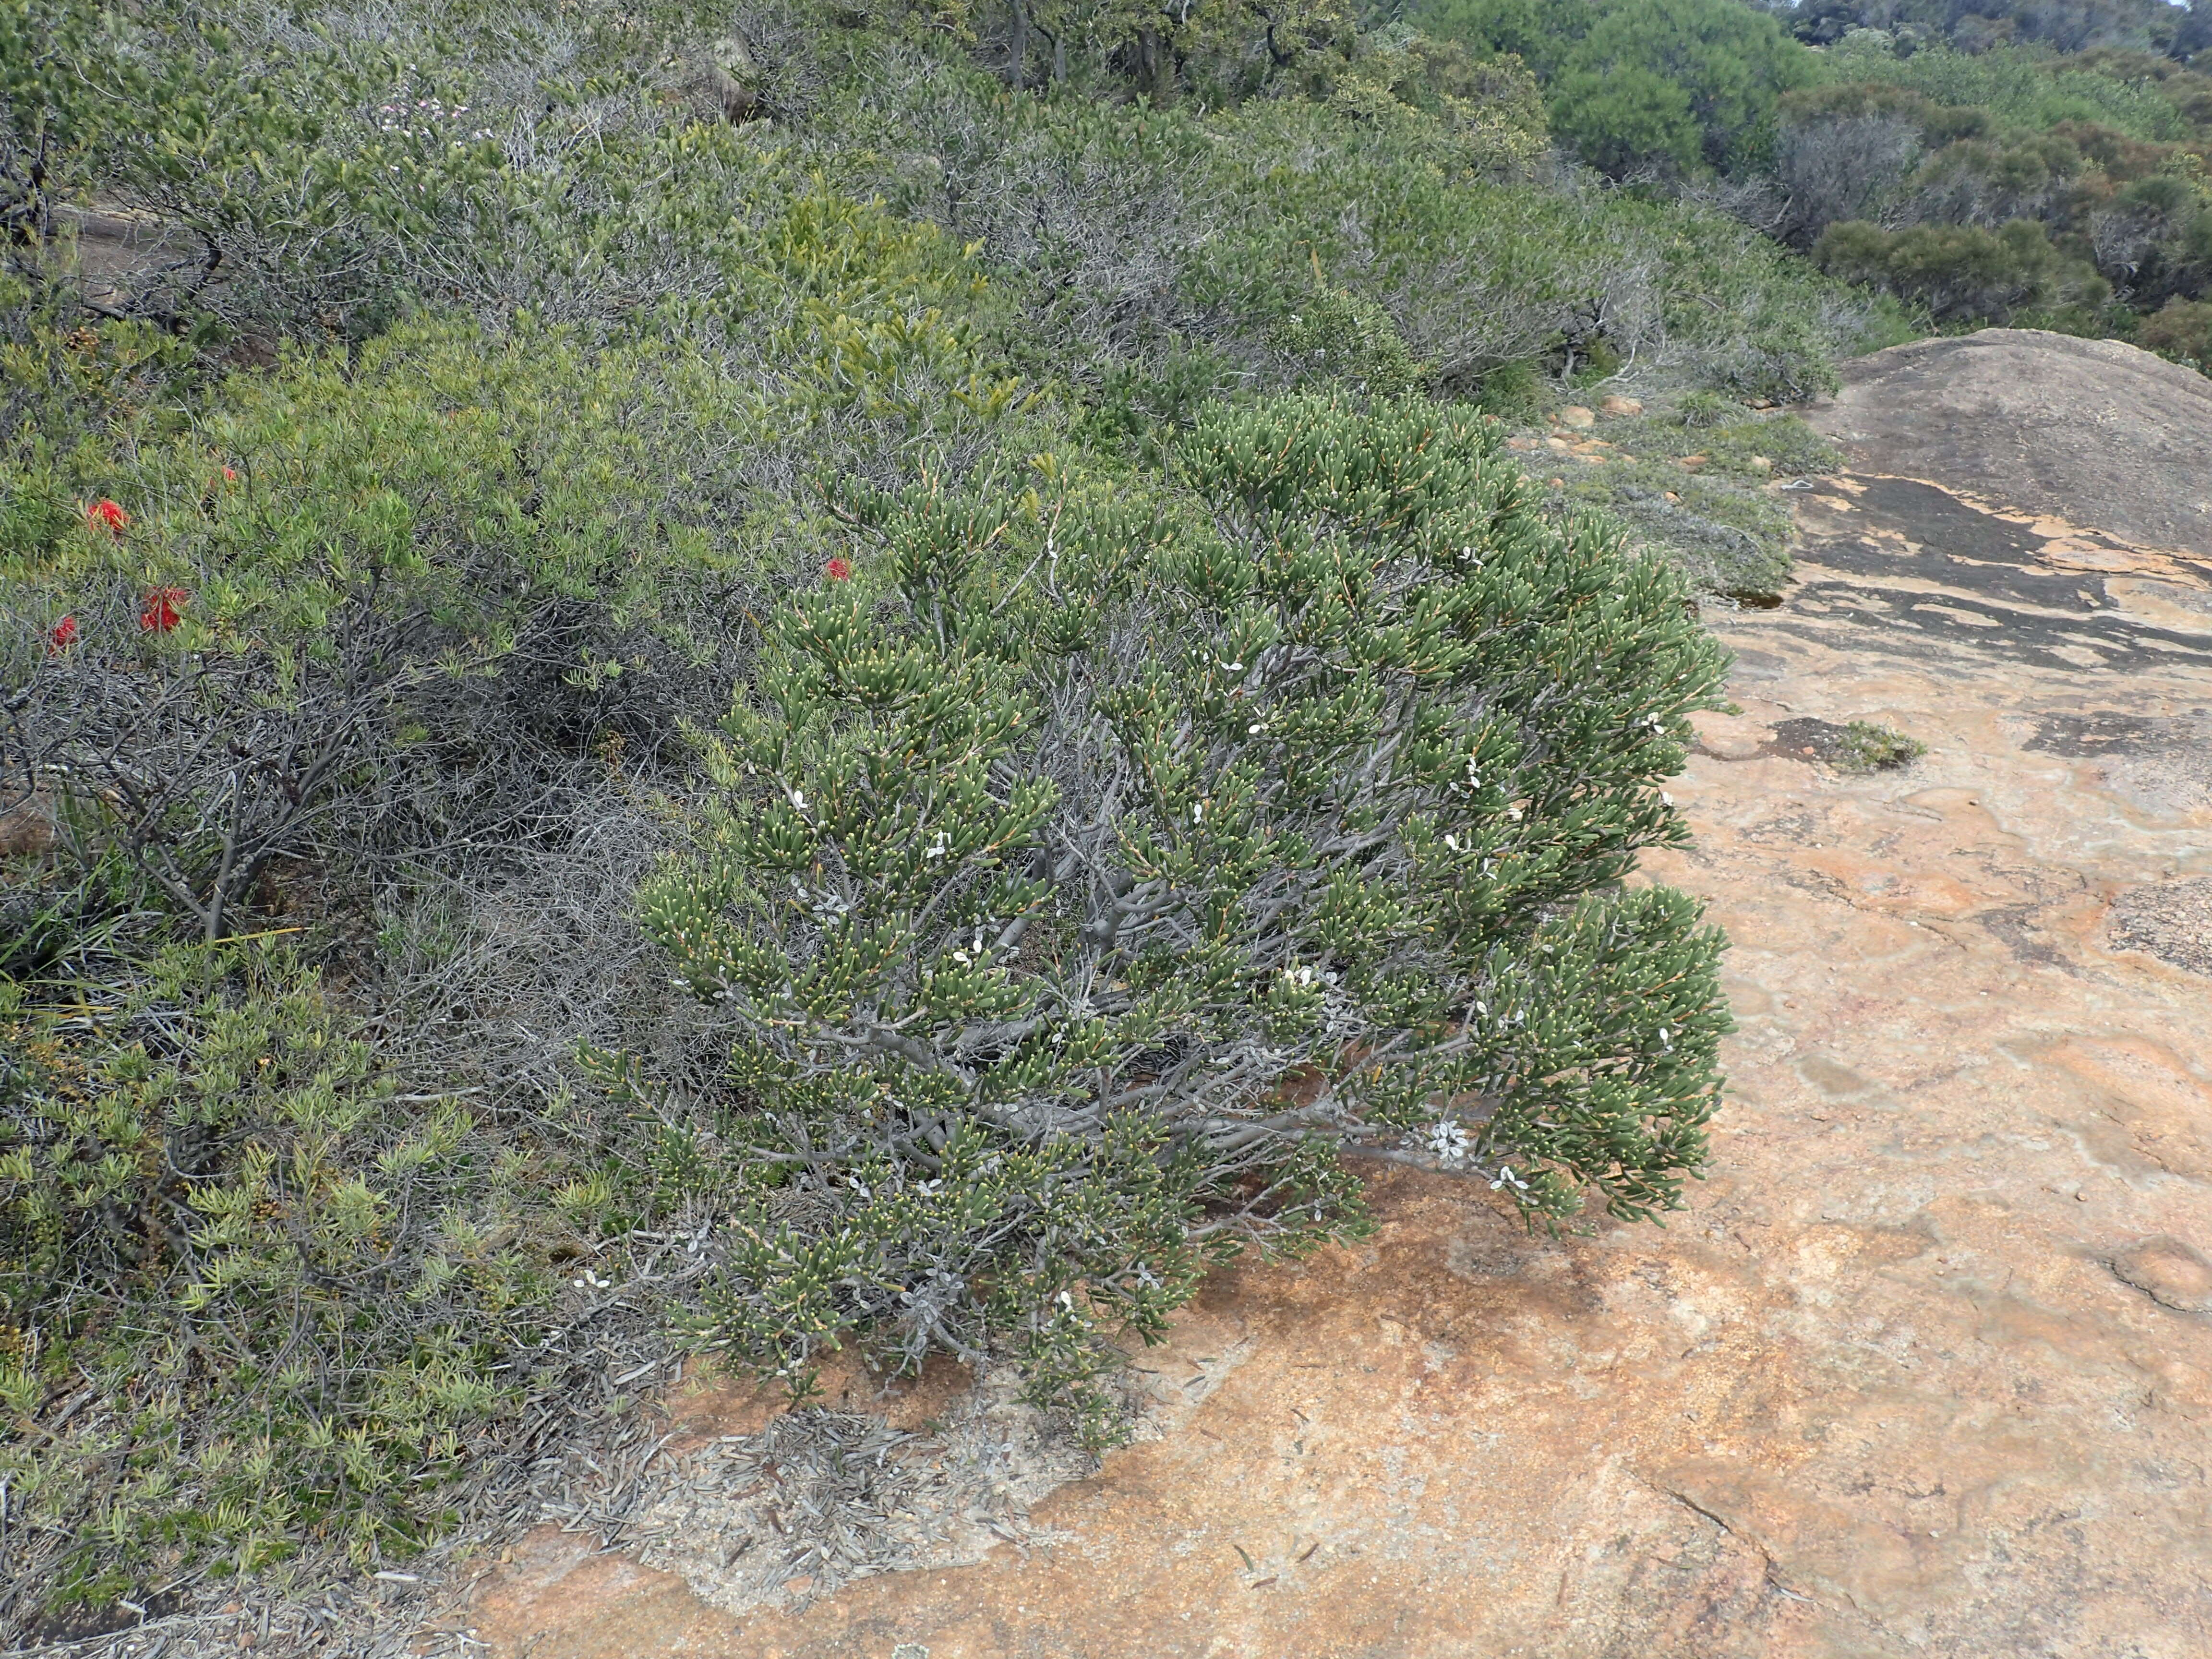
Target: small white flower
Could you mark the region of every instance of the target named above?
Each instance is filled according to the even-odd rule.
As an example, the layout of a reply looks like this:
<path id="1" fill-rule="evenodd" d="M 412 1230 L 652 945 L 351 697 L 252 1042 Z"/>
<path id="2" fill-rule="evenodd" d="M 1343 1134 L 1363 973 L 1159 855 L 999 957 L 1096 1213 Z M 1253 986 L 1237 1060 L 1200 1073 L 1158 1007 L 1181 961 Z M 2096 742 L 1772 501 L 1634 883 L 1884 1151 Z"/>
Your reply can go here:
<path id="1" fill-rule="evenodd" d="M 806 810 L 806 802 L 802 791 L 794 788 L 790 792 L 789 799 L 794 810 L 803 812 Z"/>
<path id="2" fill-rule="evenodd" d="M 1194 803 L 1192 811 L 1192 820 L 1194 823 L 1202 823 L 1204 809 L 1202 803 Z"/>
<path id="3" fill-rule="evenodd" d="M 1455 852 L 1461 849 L 1457 836 L 1454 834 L 1447 834 L 1443 838 L 1443 845 L 1449 849 Z"/>
<path id="4" fill-rule="evenodd" d="M 1261 724 L 1255 723 L 1248 726 L 1248 735 L 1258 734 L 1262 729 Z"/>
<path id="5" fill-rule="evenodd" d="M 1510 820 L 1519 822 L 1523 817 L 1522 810 L 1517 806 L 1508 807 L 1506 815 Z"/>
<path id="6" fill-rule="evenodd" d="M 1670 808 L 1674 806 L 1675 803 L 1670 793 L 1662 790 L 1660 793 L 1660 798 L 1663 805 Z"/>
<path id="7" fill-rule="evenodd" d="M 1227 672 L 1234 673 L 1244 672 L 1245 665 L 1240 662 L 1225 662 L 1221 665 Z"/>
<path id="8" fill-rule="evenodd" d="M 945 831 L 939 830 L 932 846 L 926 850 L 924 855 L 926 859 L 934 860 L 946 856 L 949 850 L 949 838 Z"/>

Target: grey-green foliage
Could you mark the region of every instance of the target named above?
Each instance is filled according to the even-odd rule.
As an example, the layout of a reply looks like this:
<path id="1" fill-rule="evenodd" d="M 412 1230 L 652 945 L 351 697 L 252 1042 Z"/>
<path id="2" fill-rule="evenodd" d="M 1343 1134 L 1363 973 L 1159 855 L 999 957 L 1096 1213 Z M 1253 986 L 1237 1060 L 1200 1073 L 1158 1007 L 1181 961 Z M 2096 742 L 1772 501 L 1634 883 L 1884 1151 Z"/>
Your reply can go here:
<path id="1" fill-rule="evenodd" d="M 1092 1376 L 1115 1327 L 1155 1335 L 1209 1258 L 1252 1239 L 1296 1251 L 1361 1223 L 1346 1156 L 1412 1158 L 1479 1172 L 1548 1224 L 1572 1218 L 1588 1199 L 1622 1218 L 1668 1210 L 1702 1161 L 1725 1012 L 1695 903 L 1667 888 L 1621 889 L 1638 850 L 1683 835 L 1657 782 L 1682 763 L 1686 712 L 1713 702 L 1723 659 L 1685 613 L 1682 580 L 1662 562 L 1630 557 L 1604 520 L 1542 517 L 1484 420 L 1419 402 L 1357 409 L 1310 396 L 1206 415 L 1179 453 L 1194 510 L 1134 505 L 1047 471 L 1036 495 L 919 493 L 881 510 L 855 575 L 787 604 L 714 751 L 720 794 L 700 851 L 648 887 L 643 915 L 682 974 L 732 1024 L 735 1115 L 714 1152 L 751 1188 L 726 1236 L 709 1338 L 757 1367 L 794 1376 L 848 1333 L 910 1365 L 929 1347 L 1013 1344 L 1039 1397 L 1070 1399 L 1103 1428 Z M 624 1093 L 654 1097 L 634 1062 L 600 1061 Z"/>
<path id="2" fill-rule="evenodd" d="M 809 143 L 834 130 L 846 187 L 880 189 L 897 208 L 941 222 L 1021 298 L 1032 333 L 1015 349 L 1039 368 L 1116 396 L 1115 365 L 1153 366 L 1178 352 L 1213 353 L 1217 385 L 1279 386 L 1313 370 L 1283 331 L 1324 290 L 1382 313 L 1434 389 L 1471 393 L 1502 367 L 1583 360 L 1597 343 L 1624 361 L 1667 360 L 1747 396 L 1795 398 L 1827 386 L 1832 357 L 1857 343 L 1867 307 L 1722 213 L 1592 187 L 1522 153 L 1535 142 L 1518 74 L 1503 75 L 1470 123 L 1381 97 L 1262 100 L 1232 110 L 1129 109 L 1068 100 L 1008 100 L 996 81 L 935 58 L 886 58 L 852 69 L 850 101 L 824 103 Z"/>
<path id="3" fill-rule="evenodd" d="M 1692 392 L 1682 397 L 1670 411 L 1605 422 L 1601 433 L 1610 447 L 1599 465 L 1562 461 L 1565 499 L 1611 512 L 1644 544 L 1667 554 L 1702 588 L 1729 593 L 1772 594 L 1789 576 L 1794 524 L 1784 496 L 1769 486 L 1831 470 L 1841 461 L 1838 451 L 1794 415 L 1760 415 L 1711 392 Z"/>
<path id="4" fill-rule="evenodd" d="M 0 1619 L 166 1591 L 207 1563 L 398 1550 L 515 1491 L 516 1471 L 610 1397 L 709 1264 L 705 1335 L 769 1368 L 804 1371 L 825 1340 L 860 1336 L 894 1358 L 1012 1341 L 1042 1395 L 1087 1401 L 1106 1328 L 1154 1330 L 1212 1258 L 1249 1239 L 1293 1250 L 1360 1224 L 1346 1152 L 1473 1164 L 1554 1220 L 1589 1186 L 1623 1215 L 1671 1202 L 1711 1101 L 1712 945 L 1679 896 L 1612 890 L 1636 848 L 1676 833 L 1653 788 L 1714 671 L 1668 572 L 1629 561 L 1595 520 L 1547 525 L 1465 416 L 1303 402 L 1235 415 L 1206 397 L 1311 375 L 1359 397 L 1402 389 L 1425 366 L 1506 404 L 1567 342 L 1692 355 L 1736 386 L 1818 380 L 1832 295 L 1723 219 L 1487 163 L 1484 122 L 1364 95 L 1228 112 L 1015 97 L 925 27 L 749 22 L 776 119 L 735 126 L 685 100 L 686 57 L 728 21 L 676 6 L 372 3 L 316 11 L 17 0 L 0 27 L 79 30 L 63 179 L 182 228 L 201 258 L 142 271 L 96 316 L 29 242 L 0 295 L 0 653 L 15 716 L 63 714 L 27 763 L 71 793 L 85 735 L 186 801 L 145 823 L 229 871 L 191 785 L 260 759 L 232 708 L 172 697 L 175 725 L 100 724 L 117 700 L 231 661 L 244 698 L 287 697 L 287 665 L 368 659 L 405 676 L 312 791 L 270 767 L 254 785 L 301 813 L 202 932 L 280 930 L 299 958 L 161 949 L 173 917 L 143 915 L 131 961 L 16 979 L 0 1034 L 31 1058 L 0 1086 L 0 1457 L 11 1503 Z M 759 645 L 767 667 L 725 741 L 725 819 L 647 908 L 669 940 L 753 951 L 738 999 L 678 1008 L 625 902 L 694 779 L 683 731 L 712 717 Z M 863 986 L 839 1006 L 820 951 L 847 893 L 889 952 L 876 985 L 920 1046 L 844 1058 Z M 651 1056 L 607 1071 L 620 1110 L 562 1077 L 579 1038 Z M 854 581 L 775 611 L 758 599 L 842 550 Z M 1340 295 L 1352 338 L 1278 341 L 1314 294 Z M 719 1092 L 698 1091 L 697 1045 L 718 1017 L 744 1038 Z M 1164 907 L 1086 945 L 1084 930 L 1151 881 Z M 799 798 L 860 804 L 793 844 Z M 1127 434 L 1186 471 L 1172 488 L 1126 461 Z M 143 605 L 173 587 L 184 619 L 149 635 Z M 118 827 L 96 789 L 77 794 L 96 841 Z M 1227 679 L 1242 629 L 1279 633 Z"/>
<path id="5" fill-rule="evenodd" d="M 1322 286 L 1304 300 L 1277 331 L 1277 345 L 1314 380 L 1334 380 L 1350 390 L 1385 398 L 1401 397 L 1419 390 L 1430 374 L 1407 344 L 1388 312 L 1382 306 L 1341 289 Z"/>
<path id="6" fill-rule="evenodd" d="M 2061 58 L 2039 46 L 2008 45 L 1971 54 L 1940 46 L 1903 53 L 1877 33 L 1838 41 L 1817 56 L 1820 81 L 1836 85 L 1863 81 L 1904 88 L 1944 106 L 1978 107 L 2005 125 L 2040 131 L 2069 121 L 2096 124 L 2145 141 L 2187 137 L 2189 125 L 2153 81 L 2107 72 L 2092 60 Z"/>

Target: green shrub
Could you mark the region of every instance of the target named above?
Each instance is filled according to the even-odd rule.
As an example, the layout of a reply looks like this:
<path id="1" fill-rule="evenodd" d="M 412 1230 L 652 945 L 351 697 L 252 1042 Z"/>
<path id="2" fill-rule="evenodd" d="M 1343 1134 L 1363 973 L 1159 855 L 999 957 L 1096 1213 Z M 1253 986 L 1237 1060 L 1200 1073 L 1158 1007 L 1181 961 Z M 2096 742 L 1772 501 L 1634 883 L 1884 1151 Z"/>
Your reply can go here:
<path id="1" fill-rule="evenodd" d="M 1378 305 L 1343 290 L 1321 287 L 1305 298 L 1277 331 L 1278 346 L 1295 362 L 1307 366 L 1310 377 L 1339 380 L 1352 389 L 1392 398 L 1419 390 L 1429 373 L 1404 342 L 1389 313 Z"/>
<path id="2" fill-rule="evenodd" d="M 330 1007 L 311 974 L 273 948 L 240 944 L 113 959 L 95 973 L 0 974 L 0 1404 L 34 1432 L 0 1441 L 0 1472 L 15 1506 L 18 1568 L 45 1567 L 59 1602 L 99 1601 L 186 1576 L 196 1566 L 249 1571 L 317 1540 L 364 1561 L 413 1547 L 443 1525 L 486 1427 L 517 1395 L 514 1355 L 547 1334 L 556 1295 L 545 1251 L 562 1225 L 544 1201 L 537 1159 L 494 1143 L 459 1097 L 404 1098 L 357 1026 Z M 89 939 L 82 914 L 64 917 L 78 963 Z"/>
<path id="3" fill-rule="evenodd" d="M 0 242 L 12 258 L 55 234 L 58 206 L 65 201 L 76 181 L 72 163 L 106 112 L 78 68 L 94 53 L 98 18 L 91 7 L 71 0 L 9 0 L 0 6 Z"/>
<path id="4" fill-rule="evenodd" d="M 1673 412 L 1677 422 L 1686 428 L 1699 429 L 1719 427 L 1742 419 L 1746 411 L 1741 405 L 1710 391 L 1693 391 L 1681 398 Z"/>
<path id="5" fill-rule="evenodd" d="M 1340 8 L 1017 8 L 857 16 L 755 8 L 739 52 L 696 7 L 388 6 L 360 15 L 21 1 L 0 14 L 9 270 L 0 294 L 0 795 L 57 807 L 64 843 L 0 893 L 0 1274 L 6 1619 L 304 1553 L 304 1581 L 469 1523 L 686 1333 L 797 1382 L 839 1340 L 892 1361 L 1004 1347 L 1103 1436 L 1096 1376 L 1115 1326 L 1152 1334 L 1209 1263 L 1248 1243 L 1290 1253 L 1359 1228 L 1358 1159 L 1401 1157 L 1484 1174 L 1542 1223 L 1665 1209 L 1698 1165 L 1715 1091 L 1713 939 L 1680 895 L 1619 887 L 1638 849 L 1680 836 L 1656 784 L 1718 672 L 1673 570 L 1626 556 L 1611 520 L 1546 518 L 1473 412 L 1398 400 L 1423 383 L 1519 411 L 1616 365 L 1658 366 L 1749 400 L 1819 388 L 1872 310 L 1723 214 L 1556 169 L 1530 71 L 1399 28 L 1355 37 Z M 150 212 L 200 253 L 131 270 L 94 314 L 36 236 L 22 158 L 45 131 L 54 167 L 34 189 Z M 1708 479 L 1683 493 L 1712 526 L 1765 498 Z M 753 105 L 702 91 L 702 54 L 752 76 Z"/>
<path id="6" fill-rule="evenodd" d="M 1646 415 L 1606 421 L 1601 429 L 1608 448 L 1600 464 L 1562 461 L 1562 491 L 1567 501 L 1603 509 L 1624 522 L 1638 544 L 1664 555 L 1704 590 L 1732 594 L 1770 594 L 1779 590 L 1789 573 L 1794 524 L 1786 502 L 1766 486 L 1794 477 L 1832 471 L 1840 462 L 1839 452 L 1794 415 L 1759 415 L 1715 392 L 1696 391 Z M 1693 468 L 1680 465 L 1684 457 L 1697 457 Z"/>
<path id="7" fill-rule="evenodd" d="M 1814 59 L 1824 78 L 1838 82 L 1877 82 L 1904 88 L 1941 106 L 1980 108 L 2002 125 L 2042 131 L 2069 120 L 2095 122 L 2142 139 L 2165 140 L 2187 137 L 2187 129 L 2172 104 L 2149 82 L 2102 73 L 2093 67 L 2075 68 L 2044 50 L 2006 46 L 1973 54 L 1934 46 L 1900 57 L 1877 40 L 1846 40 L 1830 47 Z"/>
<path id="8" fill-rule="evenodd" d="M 1588 0 L 1543 9 L 1510 0 L 1429 0 L 1412 15 L 1429 32 L 1486 52 L 1518 54 L 1543 77 L 1552 128 L 1587 164 L 1617 176 L 1656 166 L 1688 174 L 1708 169 L 1741 172 L 1765 159 L 1778 95 L 1814 77 L 1813 58 L 1771 17 L 1729 0 Z"/>
<path id="9" fill-rule="evenodd" d="M 2212 302 L 2188 301 L 2177 297 L 2168 301 L 2163 308 L 2142 322 L 2136 339 L 2142 347 L 2212 374 Z"/>
<path id="10" fill-rule="evenodd" d="M 708 1340 L 747 1364 L 789 1377 L 848 1338 L 907 1368 L 930 1349 L 1012 1345 L 1037 1397 L 1076 1404 L 1095 1434 L 1109 1426 L 1091 1379 L 1117 1327 L 1153 1338 L 1208 1261 L 1253 1239 L 1293 1253 L 1361 1224 L 1347 1155 L 1408 1156 L 1483 1171 L 1540 1221 L 1568 1220 L 1589 1195 L 1625 1218 L 1669 1209 L 1701 1161 L 1722 1011 L 1711 936 L 1678 893 L 1618 888 L 1638 849 L 1681 834 L 1656 782 L 1681 763 L 1685 714 L 1717 696 L 1722 659 L 1685 615 L 1680 580 L 1589 518 L 1560 527 L 1536 514 L 1487 426 L 1419 403 L 1369 410 L 1303 398 L 1206 416 L 1180 453 L 1202 517 L 1148 510 L 1041 465 L 1038 495 L 914 494 L 879 511 L 880 541 L 854 551 L 854 576 L 787 603 L 714 754 L 721 804 L 702 825 L 705 848 L 647 887 L 646 924 L 736 1036 L 721 1157 L 747 1188 L 708 1293 Z M 628 1098 L 657 1097 L 634 1062 L 599 1062 Z"/>
<path id="11" fill-rule="evenodd" d="M 1590 163 L 1616 173 L 1640 161 L 1672 161 L 1686 169 L 1711 168 L 1729 173 L 1747 172 L 1768 158 L 1778 96 L 1815 76 L 1812 58 L 1773 18 L 1730 0 L 1613 0 L 1599 7 L 1598 20 L 1565 56 L 1550 105 L 1554 128 L 1577 143 Z"/>
<path id="12" fill-rule="evenodd" d="M 715 473 L 703 436 L 744 430 L 744 407 L 709 366 L 682 349 L 640 348 L 590 361 L 563 335 L 531 331 L 498 344 L 452 325 L 398 330 L 359 350 L 301 355 L 273 376 L 234 381 L 185 433 L 150 431 L 98 486 L 128 519 L 111 530 L 72 507 L 0 546 L 0 574 L 17 622 L 0 658 L 18 714 L 9 764 L 58 781 L 175 906 L 213 940 L 276 860 L 319 854 L 337 869 L 469 841 L 487 824 L 559 811 L 565 778 L 612 733 L 642 754 L 665 744 L 700 666 L 726 658 L 735 617 L 717 617 L 712 597 L 732 587 L 730 538 L 744 511 L 744 480 Z M 61 480 L 27 471 L 10 483 L 11 500 L 55 500 Z M 167 595 L 165 627 L 150 624 L 151 595 Z M 49 634 L 66 616 L 72 637 L 58 649 Z"/>
<path id="13" fill-rule="evenodd" d="M 1746 479 L 1686 471 L 1672 459 L 1628 451 L 1636 459 L 1590 466 L 1576 465 L 1563 475 L 1565 500 L 1584 508 L 1601 509 L 1628 527 L 1637 544 L 1664 556 L 1702 590 L 1726 593 L 1773 593 L 1782 586 L 1790 571 L 1793 523 L 1786 505 Z M 1683 434 L 1661 447 L 1662 452 L 1682 447 Z"/>
<path id="14" fill-rule="evenodd" d="M 1926 309 L 1938 321 L 2006 321 L 2018 313 L 2037 307 L 2073 305 L 2094 308 L 2109 298 L 2109 286 L 2087 262 L 2069 258 L 2052 247 L 2041 224 L 2016 219 L 1997 230 L 1918 225 L 1892 233 L 1863 222 L 1838 223 L 1824 233 L 1812 256 L 1823 270 L 1842 280 L 1880 287 Z"/>

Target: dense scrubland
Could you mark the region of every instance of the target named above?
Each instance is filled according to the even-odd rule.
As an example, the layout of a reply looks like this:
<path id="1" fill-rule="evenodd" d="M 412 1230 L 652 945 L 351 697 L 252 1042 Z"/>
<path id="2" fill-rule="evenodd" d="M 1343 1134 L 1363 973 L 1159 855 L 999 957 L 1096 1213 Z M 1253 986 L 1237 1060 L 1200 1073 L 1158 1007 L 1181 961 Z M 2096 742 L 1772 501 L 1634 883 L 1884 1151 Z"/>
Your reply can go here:
<path id="1" fill-rule="evenodd" d="M 2127 339 L 2200 368 L 2212 368 L 2212 12 L 2160 3 L 1914 3 L 1912 0 L 1820 0 L 1769 13 L 1724 0 L 1579 0 L 1560 7 L 1520 0 L 1431 0 L 1411 14 L 1436 37 L 1468 44 L 1482 57 L 1516 53 L 1541 80 L 1553 132 L 1592 166 L 1651 193 L 1710 202 L 1803 253 L 1823 272 L 1896 298 L 1923 327 L 1954 328 L 1997 323 Z"/>
<path id="2" fill-rule="evenodd" d="M 2177 30 L 2068 56 L 1917 22 L 1875 36 L 1709 0 L 1360 15 L 1338 6 L 366 4 L 352 8 L 0 3 L 0 1620 L 17 1637 L 102 1628 L 207 1596 L 227 1575 L 359 1573 L 478 1523 L 676 1353 L 708 1350 L 798 1391 L 840 1346 L 909 1369 L 932 1351 L 1004 1358 L 1093 1445 L 1118 1431 L 1112 1364 L 1240 1249 L 1300 1254 L 1364 1228 L 1358 1170 L 1377 1158 L 1461 1170 L 1550 1226 L 1663 1212 L 1700 1166 L 1725 1012 L 1693 905 L 1622 878 L 1681 829 L 1661 787 L 1723 668 L 1693 619 L 1696 592 L 1773 580 L 1787 520 L 1765 483 L 1826 457 L 1779 405 L 1832 386 L 1838 356 L 1982 316 L 2109 331 L 2203 356 L 2208 101 Z M 1647 400 L 1623 441 L 1709 456 L 1525 479 L 1505 437 L 1616 384 Z M 88 250 L 122 222 L 151 248 L 94 281 Z"/>

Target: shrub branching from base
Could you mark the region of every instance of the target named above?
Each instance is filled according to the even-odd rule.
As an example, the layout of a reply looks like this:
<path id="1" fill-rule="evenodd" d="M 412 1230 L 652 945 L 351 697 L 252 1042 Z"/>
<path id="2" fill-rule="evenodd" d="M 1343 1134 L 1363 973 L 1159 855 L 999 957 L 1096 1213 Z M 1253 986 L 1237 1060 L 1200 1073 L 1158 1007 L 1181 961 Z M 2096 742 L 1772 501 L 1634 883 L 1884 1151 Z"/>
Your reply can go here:
<path id="1" fill-rule="evenodd" d="M 1116 1329 L 1155 1337 L 1212 1261 L 1252 1243 L 1297 1254 L 1364 1225 L 1353 1158 L 1392 1158 L 1476 1172 L 1543 1224 L 1567 1222 L 1590 1199 L 1624 1219 L 1668 1210 L 1702 1161 L 1725 1010 L 1714 973 L 1720 941 L 1679 892 L 1622 887 L 1638 849 L 1682 839 L 1659 781 L 1682 764 L 1685 714 L 1717 697 L 1723 657 L 1686 617 L 1682 579 L 1657 560 L 1631 558 L 1603 520 L 1543 517 L 1483 417 L 1418 402 L 1369 408 L 1306 396 L 1208 415 L 1181 448 L 1189 510 L 1093 492 L 1041 457 L 1034 489 L 872 501 L 855 514 L 876 538 L 774 619 L 761 665 L 711 749 L 719 794 L 693 855 L 649 885 L 643 915 L 685 980 L 732 1023 L 729 1109 L 697 1152 L 738 1193 L 707 1292 L 708 1342 L 794 1382 L 848 1338 L 907 1368 L 932 1349 L 1013 1348 L 1039 1401 L 1075 1405 L 1095 1436 L 1109 1427 L 1097 1377 Z M 681 1120 L 633 1060 L 596 1059 L 615 1088 Z"/>

